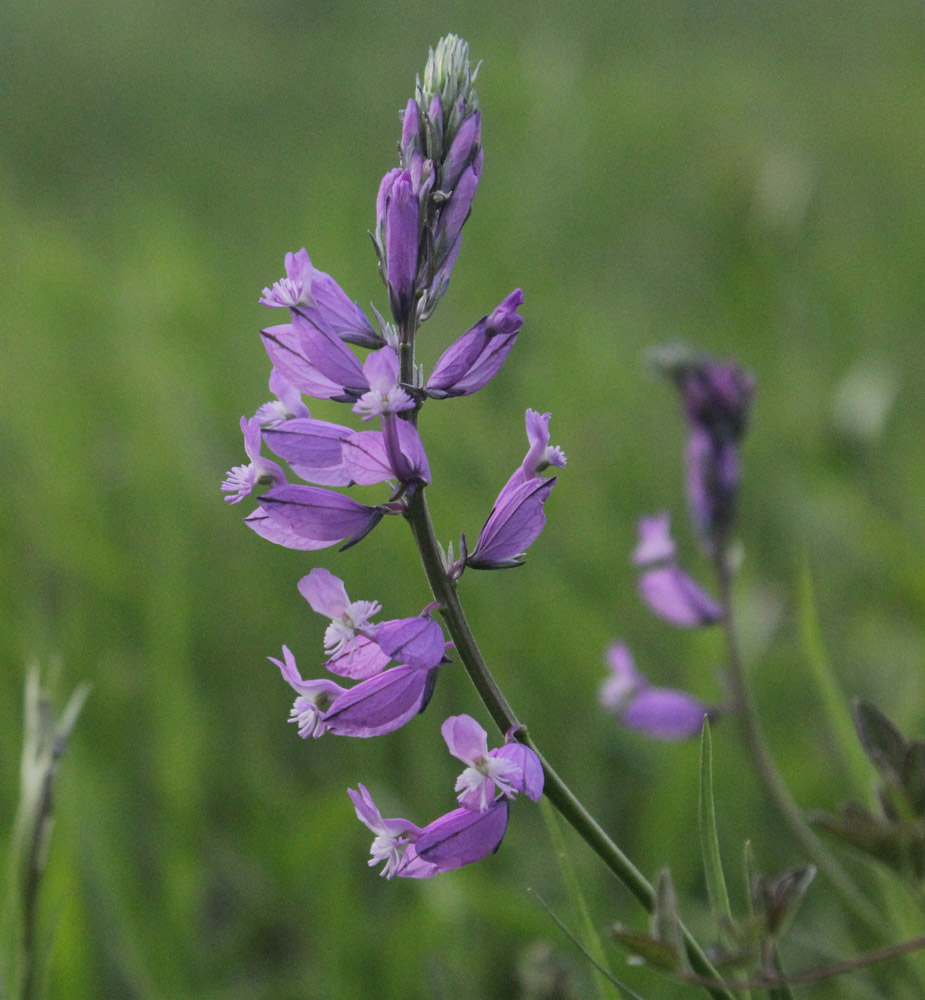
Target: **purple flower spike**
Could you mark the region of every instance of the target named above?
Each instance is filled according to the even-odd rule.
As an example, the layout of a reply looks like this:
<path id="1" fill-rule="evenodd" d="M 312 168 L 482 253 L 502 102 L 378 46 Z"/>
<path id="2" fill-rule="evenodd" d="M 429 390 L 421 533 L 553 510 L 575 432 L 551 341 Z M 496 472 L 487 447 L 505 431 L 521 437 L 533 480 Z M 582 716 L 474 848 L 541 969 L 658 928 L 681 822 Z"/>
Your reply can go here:
<path id="1" fill-rule="evenodd" d="M 435 671 L 402 665 L 385 671 L 354 686 L 334 701 L 323 720 L 329 731 L 334 734 L 366 738 L 394 732 L 426 707 L 433 690 Z"/>
<path id="2" fill-rule="evenodd" d="M 288 462 L 292 470 L 301 478 L 318 485 L 335 486 L 346 486 L 352 482 L 351 474 L 345 467 L 342 451 L 344 440 L 354 433 L 351 428 L 307 417 L 289 419 L 264 431 L 264 438 L 271 449 Z"/>
<path id="3" fill-rule="evenodd" d="M 430 617 L 422 616 L 388 621 L 375 627 L 375 640 L 383 652 L 394 660 L 398 660 L 410 666 L 422 669 L 434 667 L 444 659 L 445 642 L 441 626 Z"/>
<path id="4" fill-rule="evenodd" d="M 506 485 L 497 499 L 490 515 L 481 531 L 474 551 L 468 555 L 466 564 L 476 569 L 497 569 L 514 567 L 523 563 L 526 550 L 540 534 L 545 523 L 544 504 L 556 482 L 554 477 L 548 479 L 538 478 L 519 483 Z"/>
<path id="5" fill-rule="evenodd" d="M 286 483 L 285 474 L 278 464 L 260 456 L 262 436 L 259 420 L 255 417 L 250 419 L 241 417 L 241 427 L 244 437 L 245 451 L 251 461 L 247 466 L 232 467 L 221 485 L 222 490 L 234 494 L 224 498 L 228 503 L 236 504 L 251 494 L 256 487 L 273 484 L 278 485 Z"/>
<path id="6" fill-rule="evenodd" d="M 331 544 L 347 539 L 353 542 L 360 541 L 381 519 L 384 513 L 380 508 L 363 505 L 348 496 L 320 488 L 297 485 L 289 485 L 270 489 L 259 498 L 260 505 L 269 517 L 297 536 Z"/>
<path id="7" fill-rule="evenodd" d="M 505 832 L 508 818 L 508 803 L 502 799 L 482 814 L 465 808 L 457 809 L 441 817 L 423 829 L 418 836 L 415 845 L 417 857 L 436 866 L 442 872 L 447 872 L 478 861 L 498 850 Z"/>
<path id="8" fill-rule="evenodd" d="M 679 740 L 696 736 L 701 730 L 705 716 L 714 717 L 715 711 L 684 691 L 653 686 L 636 668 L 628 648 L 623 643 L 615 643 L 608 649 L 606 659 L 612 673 L 600 688 L 599 699 L 601 706 L 618 717 L 623 724 L 642 731 L 655 738 L 666 740 Z"/>
<path id="9" fill-rule="evenodd" d="M 338 696 L 345 693 L 346 689 L 332 681 L 324 679 L 308 681 L 302 679 L 292 654 L 288 647 L 282 646 L 284 661 L 271 657 L 267 658 L 280 668 L 283 677 L 298 695 L 291 710 L 289 721 L 297 723 L 299 736 L 303 738 L 311 737 L 318 738 L 326 732 L 327 728 L 323 718 L 326 711 Z"/>
<path id="10" fill-rule="evenodd" d="M 397 875 L 408 877 L 428 877 L 438 873 L 438 866 L 421 861 L 414 852 L 414 842 L 421 833 L 420 829 L 409 821 L 401 818 L 383 819 L 365 786 L 358 784 L 359 792 L 348 788 L 348 794 L 353 802 L 358 819 L 375 834 L 371 852 L 370 866 L 385 862 L 380 874 L 389 879 Z"/>
<path id="11" fill-rule="evenodd" d="M 456 782 L 455 789 L 459 794 L 458 801 L 461 806 L 472 811 L 484 813 L 494 804 L 496 797 L 513 798 L 523 783 L 523 772 L 516 761 L 496 750 L 489 751 L 487 745 L 487 732 L 469 715 L 450 716 L 440 729 L 450 753 L 468 766 Z"/>
<path id="12" fill-rule="evenodd" d="M 523 303 L 523 292 L 517 288 L 489 315 L 483 318 L 444 352 L 435 366 L 426 386 L 427 393 L 437 398 L 470 394 L 481 388 L 497 374 L 515 341 L 523 321 L 517 310 Z"/>
<path id="13" fill-rule="evenodd" d="M 652 611 L 670 623 L 680 627 L 695 627 L 715 624 L 723 619 L 723 607 L 709 595 L 687 574 L 675 565 L 667 565 L 646 571 L 640 576 L 638 584 L 641 595 Z"/>

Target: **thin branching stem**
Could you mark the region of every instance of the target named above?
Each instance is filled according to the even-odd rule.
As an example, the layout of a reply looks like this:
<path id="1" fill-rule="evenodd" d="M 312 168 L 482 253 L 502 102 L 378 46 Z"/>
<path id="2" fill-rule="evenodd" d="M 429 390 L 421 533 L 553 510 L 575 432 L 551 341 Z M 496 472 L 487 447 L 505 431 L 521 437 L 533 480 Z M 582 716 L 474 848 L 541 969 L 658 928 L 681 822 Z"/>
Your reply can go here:
<path id="1" fill-rule="evenodd" d="M 759 718 L 748 682 L 738 639 L 732 594 L 733 575 L 726 546 L 722 544 L 714 560 L 723 611 L 723 627 L 726 643 L 726 660 L 733 711 L 737 718 L 745 745 L 757 775 L 767 794 L 786 824 L 809 858 L 826 878 L 855 918 L 878 937 L 882 934 L 883 919 L 810 827 L 802 811 L 773 761 L 762 731 Z"/>

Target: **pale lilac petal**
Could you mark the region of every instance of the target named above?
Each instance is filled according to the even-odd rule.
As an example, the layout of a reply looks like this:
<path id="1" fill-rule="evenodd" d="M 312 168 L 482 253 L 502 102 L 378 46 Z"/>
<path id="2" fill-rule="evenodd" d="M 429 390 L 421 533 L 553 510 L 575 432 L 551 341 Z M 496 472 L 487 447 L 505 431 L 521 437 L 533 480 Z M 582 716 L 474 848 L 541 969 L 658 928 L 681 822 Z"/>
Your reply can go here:
<path id="1" fill-rule="evenodd" d="M 723 619 L 723 608 L 687 574 L 676 566 L 670 565 L 646 571 L 639 578 L 638 585 L 641 594 L 651 610 L 670 623 L 682 627 L 694 627 L 715 624 Z"/>
<path id="2" fill-rule="evenodd" d="M 332 733 L 358 737 L 370 737 L 391 732 L 401 727 L 425 707 L 433 686 L 432 672 L 404 665 L 390 669 L 358 684 L 337 699 L 326 714 L 324 721 Z"/>
<path id="3" fill-rule="evenodd" d="M 259 507 L 244 519 L 245 524 L 261 537 L 269 541 L 294 550 L 305 551 L 313 551 L 332 546 L 341 539 L 325 540 L 310 539 L 295 533 L 290 527 L 270 517 L 263 509 Z"/>
<path id="4" fill-rule="evenodd" d="M 295 254 L 287 253 L 285 257 L 286 277 L 274 283 L 272 288 L 263 288 L 263 295 L 259 300 L 260 304 L 270 307 L 291 307 L 314 304 L 311 293 L 313 267 L 307 253 L 304 248 Z"/>
<path id="5" fill-rule="evenodd" d="M 692 696 L 682 691 L 655 687 L 646 687 L 634 696 L 621 714 L 621 721 L 627 726 L 643 731 L 656 738 L 664 740 L 680 740 L 698 735 L 702 730 L 704 718 L 713 714 L 710 708 Z"/>
<path id="6" fill-rule="evenodd" d="M 374 485 L 394 478 L 386 448 L 385 437 L 381 431 L 361 431 L 352 433 L 343 440 L 343 466 L 346 474 L 358 485 Z"/>
<path id="7" fill-rule="evenodd" d="M 467 715 L 460 715 L 447 718 L 441 728 L 441 732 L 451 754 L 458 759 L 467 764 L 471 764 L 480 757 L 486 756 L 488 752 L 487 739 L 487 734 L 483 727 L 473 718 Z"/>
<path id="8" fill-rule="evenodd" d="M 419 828 L 405 819 L 383 819 L 366 788 L 360 783 L 358 792 L 348 788 L 348 794 L 353 802 L 357 816 L 375 835 L 371 850 L 370 866 L 383 862 L 384 866 L 380 874 L 388 878 L 401 874 L 407 877 L 425 877 L 436 872 L 436 868 L 429 873 L 415 853 L 413 842 L 420 833 Z"/>
<path id="9" fill-rule="evenodd" d="M 431 618 L 424 616 L 385 622 L 375 627 L 375 640 L 384 653 L 393 659 L 420 669 L 427 669 L 435 666 L 442 661 L 445 649 L 445 642 L 442 630 L 439 624 Z"/>
<path id="10" fill-rule="evenodd" d="M 357 396 L 367 391 L 368 386 L 361 364 L 351 350 L 336 334 L 332 329 L 315 315 L 310 316 L 306 311 L 292 311 L 292 323 L 299 337 L 303 354 L 325 378 L 342 387 L 347 393 Z"/>
<path id="11" fill-rule="evenodd" d="M 544 504 L 556 482 L 556 477 L 546 479 L 536 478 L 523 483 L 508 483 L 500 494 L 490 515 L 482 529 L 475 549 L 467 558 L 467 566 L 485 569 L 504 568 L 521 565 L 526 550 L 539 535 L 545 523 Z"/>
<path id="12" fill-rule="evenodd" d="M 351 428 L 311 418 L 293 418 L 263 432 L 268 445 L 277 455 L 286 460 L 297 475 L 313 483 L 329 486 L 347 486 L 351 481 L 350 473 L 345 469 L 342 451 L 343 441 L 353 433 Z"/>
<path id="13" fill-rule="evenodd" d="M 508 805 L 505 800 L 501 800 L 485 812 L 478 812 L 463 808 L 457 809 L 437 819 L 422 830 L 415 843 L 417 857 L 434 864 L 443 872 L 450 871 L 480 860 L 498 849 L 505 833 L 508 817 Z"/>
<path id="14" fill-rule="evenodd" d="M 345 401 L 353 398 L 345 394 L 343 386 L 322 374 L 315 363 L 309 359 L 307 346 L 299 330 L 293 322 L 261 329 L 261 337 L 273 366 L 279 370 L 287 381 L 301 392 L 318 399 L 336 399 Z"/>
<path id="15" fill-rule="evenodd" d="M 565 468 L 566 460 L 565 456 L 560 447 L 549 445 L 550 437 L 548 427 L 551 413 L 541 414 L 529 408 L 526 412 L 526 426 L 529 448 L 521 467 L 524 481 L 529 480 L 551 465 L 561 468 Z"/>
<path id="16" fill-rule="evenodd" d="M 261 506 L 271 518 L 297 535 L 314 540 L 332 543 L 346 539 L 358 540 L 371 530 L 383 516 L 381 509 L 361 504 L 347 496 L 327 490 L 310 486 L 290 485 L 271 489 L 263 494 L 259 500 Z"/>
<path id="17" fill-rule="evenodd" d="M 348 788 L 348 794 L 354 805 L 357 818 L 375 834 L 392 836 L 406 834 L 416 837 L 420 832 L 420 828 L 409 821 L 401 818 L 383 819 L 370 794 L 363 784 L 358 783 L 358 792 Z"/>
<path id="18" fill-rule="evenodd" d="M 605 661 L 610 668 L 611 674 L 601 685 L 598 698 L 602 707 L 610 711 L 617 711 L 625 705 L 633 694 L 641 688 L 648 685 L 648 681 L 637 669 L 627 646 L 622 643 L 613 643 L 607 650 Z"/>
<path id="19" fill-rule="evenodd" d="M 414 407 L 414 401 L 399 384 L 399 360 L 393 347 L 387 346 L 369 355 L 363 366 L 363 375 L 370 389 L 358 399 L 353 408 L 356 413 L 363 415 L 365 419 L 389 413 L 397 413 Z"/>
<path id="20" fill-rule="evenodd" d="M 324 663 L 325 668 L 333 673 L 354 679 L 363 680 L 381 673 L 390 661 L 390 656 L 382 651 L 376 642 L 363 636 L 358 636 Z"/>
<path id="21" fill-rule="evenodd" d="M 413 842 L 406 848 L 403 861 L 393 874 L 398 877 L 411 878 L 428 878 L 440 873 L 440 869 L 437 865 L 423 860 L 417 855 L 416 847 Z"/>
<path id="22" fill-rule="evenodd" d="M 670 513 L 665 512 L 652 516 L 640 518 L 637 525 L 639 541 L 632 557 L 633 565 L 644 566 L 659 562 L 671 561 L 675 558 L 676 548 L 670 532 Z"/>
<path id="23" fill-rule="evenodd" d="M 340 618 L 348 608 L 350 601 L 343 582 L 324 567 L 316 567 L 300 580 L 298 584 L 299 592 L 315 612 L 331 619 Z"/>
<path id="24" fill-rule="evenodd" d="M 370 485 L 399 477 L 391 464 L 385 434 L 381 431 L 355 432 L 344 440 L 343 457 L 345 470 L 357 484 Z M 428 460 L 417 428 L 407 420 L 397 420 L 396 424 L 400 449 L 406 464 L 408 477 L 430 483 L 430 472 Z"/>

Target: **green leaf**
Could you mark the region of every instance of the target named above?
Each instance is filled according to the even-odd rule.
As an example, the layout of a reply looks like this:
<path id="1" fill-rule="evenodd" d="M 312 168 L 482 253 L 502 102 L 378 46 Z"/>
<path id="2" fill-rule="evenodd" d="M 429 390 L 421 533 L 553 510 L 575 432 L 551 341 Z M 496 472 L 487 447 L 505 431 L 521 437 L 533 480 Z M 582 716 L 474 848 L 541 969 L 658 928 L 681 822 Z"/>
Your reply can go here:
<path id="1" fill-rule="evenodd" d="M 862 747 L 870 760 L 885 779 L 896 782 L 901 780 L 904 759 L 907 749 L 906 741 L 888 718 L 873 704 L 862 700 L 856 700 L 853 707 L 856 727 Z"/>
<path id="2" fill-rule="evenodd" d="M 701 738 L 699 816 L 700 840 L 706 884 L 711 907 L 715 919 L 721 924 L 732 921 L 732 914 L 722 866 L 715 815 L 712 778 L 712 743 L 709 721 L 705 718 Z"/>

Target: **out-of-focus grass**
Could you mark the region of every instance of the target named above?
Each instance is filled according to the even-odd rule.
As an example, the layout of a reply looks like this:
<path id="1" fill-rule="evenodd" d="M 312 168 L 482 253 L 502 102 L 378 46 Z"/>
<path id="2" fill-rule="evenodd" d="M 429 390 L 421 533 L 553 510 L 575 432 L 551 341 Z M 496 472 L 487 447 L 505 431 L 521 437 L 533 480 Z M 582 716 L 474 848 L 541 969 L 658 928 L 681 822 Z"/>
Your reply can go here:
<path id="1" fill-rule="evenodd" d="M 395 162 L 398 116 L 428 49 L 447 30 L 465 35 L 481 70 L 486 170 L 448 297 L 421 338 L 425 362 L 516 286 L 524 288 L 526 327 L 504 373 L 476 398 L 427 407 L 421 422 L 435 475 L 430 500 L 442 539 L 473 533 L 523 451 L 523 409 L 552 410 L 554 439 L 569 453 L 544 534 L 519 572 L 465 576 L 460 588 L 490 663 L 540 743 L 646 873 L 670 862 L 682 892 L 702 895 L 696 867 L 696 746 L 660 747 L 617 729 L 594 708 L 602 649 L 614 635 L 627 639 L 652 677 L 717 699 L 718 636 L 672 633 L 640 608 L 627 558 L 639 513 L 670 507 L 683 540 L 678 403 L 644 372 L 644 349 L 673 338 L 740 359 L 759 379 L 742 506 L 745 561 L 739 588 L 757 691 L 772 744 L 802 803 L 829 807 L 848 791 L 816 742 L 816 718 L 794 623 L 796 580 L 804 551 L 814 572 L 822 632 L 846 690 L 876 700 L 906 730 L 922 732 L 923 519 L 921 402 L 925 240 L 923 25 L 917 4 L 713 3 L 406 5 L 400 18 L 387 5 L 175 0 L 29 4 L 16 0 L 0 8 L 0 401 L 0 455 L 6 486 L 0 541 L 3 695 L 0 705 L 0 815 L 12 815 L 22 676 L 28 658 L 61 655 L 71 679 L 94 684 L 63 783 L 49 905 L 57 924 L 53 992 L 75 997 L 512 997 L 518 958 L 536 938 L 559 938 L 524 888 L 561 900 L 538 815 L 520 805 L 498 857 L 430 884 L 384 883 L 365 867 L 369 836 L 356 822 L 344 788 L 363 780 L 386 812 L 424 822 L 449 807 L 455 770 L 438 734 L 442 717 L 479 708 L 461 672 L 447 670 L 428 713 L 401 732 L 375 741 L 300 743 L 285 722 L 290 693 L 265 657 L 290 644 L 306 671 L 317 661 L 322 626 L 294 589 L 311 565 L 329 565 L 357 596 L 387 598 L 389 615 L 414 614 L 428 599 L 404 526 L 389 522 L 348 554 L 304 556 L 268 546 L 245 529 L 216 489 L 226 468 L 243 460 L 237 420 L 267 398 L 258 292 L 280 275 L 283 252 L 303 247 L 360 302 L 383 301 L 367 236 L 379 177 Z M 733 860 L 749 836 L 766 870 L 801 860 L 754 788 L 729 724 L 713 733 L 719 833 Z M 639 916 L 577 843 L 573 856 L 598 921 Z"/>

